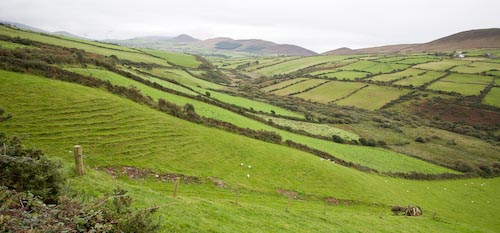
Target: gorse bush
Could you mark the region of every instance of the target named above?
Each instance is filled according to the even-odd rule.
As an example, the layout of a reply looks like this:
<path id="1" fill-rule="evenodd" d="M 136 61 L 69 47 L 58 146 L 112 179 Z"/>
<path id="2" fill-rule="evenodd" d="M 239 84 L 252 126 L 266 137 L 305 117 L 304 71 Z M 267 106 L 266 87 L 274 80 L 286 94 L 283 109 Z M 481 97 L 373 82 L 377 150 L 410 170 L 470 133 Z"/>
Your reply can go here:
<path id="1" fill-rule="evenodd" d="M 14 190 L 10 190 L 5 187 L 0 187 L 0 232 L 156 232 L 159 228 L 159 222 L 153 215 L 157 208 L 135 211 L 130 208 L 132 200 L 125 190 L 118 189 L 112 194 L 85 204 L 66 197 L 60 197 L 57 205 L 47 205 L 36 196 L 30 193 L 18 192 Z"/>
<path id="2" fill-rule="evenodd" d="M 59 192 L 64 183 L 64 178 L 60 171 L 61 164 L 50 160 L 44 156 L 42 151 L 33 149 L 28 149 L 23 145 L 18 137 L 7 138 L 4 133 L 0 133 L 0 143 L 1 147 L 0 152 L 0 185 L 22 192 L 29 192 L 40 197 L 44 202 L 51 203 L 56 203 Z"/>

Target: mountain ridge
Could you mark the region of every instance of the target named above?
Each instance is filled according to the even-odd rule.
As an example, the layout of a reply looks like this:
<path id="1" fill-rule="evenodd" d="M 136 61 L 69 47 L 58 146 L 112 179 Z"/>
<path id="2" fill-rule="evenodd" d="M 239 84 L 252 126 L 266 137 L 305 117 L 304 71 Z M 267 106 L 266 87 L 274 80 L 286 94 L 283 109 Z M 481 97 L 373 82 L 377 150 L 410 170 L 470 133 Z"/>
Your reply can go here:
<path id="1" fill-rule="evenodd" d="M 500 48 L 500 28 L 489 28 L 487 29 L 474 29 L 460 32 L 424 43 L 406 44 L 400 44 L 380 46 L 356 49 L 350 51 L 338 49 L 332 50 L 322 53 L 324 55 L 330 55 L 373 54 L 398 53 L 399 52 L 405 53 L 428 52 L 442 52 L 469 49 L 494 48 Z"/>

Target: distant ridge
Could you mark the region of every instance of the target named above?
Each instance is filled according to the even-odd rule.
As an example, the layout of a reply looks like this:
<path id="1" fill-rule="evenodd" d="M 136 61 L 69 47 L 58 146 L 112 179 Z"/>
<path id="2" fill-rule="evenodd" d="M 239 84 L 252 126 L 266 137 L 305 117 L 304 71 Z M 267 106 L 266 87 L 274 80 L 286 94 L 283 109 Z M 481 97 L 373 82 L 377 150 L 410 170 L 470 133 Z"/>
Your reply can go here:
<path id="1" fill-rule="evenodd" d="M 182 34 L 176 37 L 142 37 L 124 40 L 107 40 L 105 41 L 123 45 L 135 47 L 145 47 L 169 50 L 177 50 L 188 51 L 192 53 L 203 53 L 208 51 L 213 52 L 225 53 L 230 52 L 240 52 L 261 55 L 278 55 L 301 56 L 307 56 L 316 55 L 317 53 L 299 46 L 286 44 L 279 44 L 269 41 L 257 39 L 245 39 L 237 40 L 226 37 L 219 37 L 202 40 L 197 39 L 185 34 Z"/>
<path id="2" fill-rule="evenodd" d="M 490 29 L 481 29 L 465 31 L 454 34 L 429 42 L 421 44 L 411 44 L 391 45 L 367 48 L 357 49 L 349 51 L 344 48 L 333 50 L 323 53 L 325 55 L 356 54 L 374 54 L 397 53 L 434 52 L 441 52 L 458 50 L 488 48 L 500 48 L 500 28 L 492 28 Z"/>

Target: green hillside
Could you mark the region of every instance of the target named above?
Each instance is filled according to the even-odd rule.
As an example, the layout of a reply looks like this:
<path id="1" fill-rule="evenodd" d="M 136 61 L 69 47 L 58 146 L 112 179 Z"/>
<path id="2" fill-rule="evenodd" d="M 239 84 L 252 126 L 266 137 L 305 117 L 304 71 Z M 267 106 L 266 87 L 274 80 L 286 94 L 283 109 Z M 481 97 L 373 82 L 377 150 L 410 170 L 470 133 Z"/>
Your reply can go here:
<path id="1" fill-rule="evenodd" d="M 8 134 L 24 135 L 29 145 L 42 149 L 49 155 L 61 158 L 70 170 L 73 159 L 69 149 L 76 144 L 84 144 L 86 166 L 89 174 L 81 178 L 72 178 L 68 183 L 82 194 L 93 196 L 117 186 L 127 188 L 138 201 L 137 206 L 161 205 L 159 215 L 163 217 L 162 226 L 163 231 L 218 231 L 229 232 L 237 230 L 242 232 L 291 230 L 296 231 L 351 231 L 388 230 L 387 226 L 409 225 L 416 231 L 454 232 L 459 231 L 495 231 L 500 225 L 496 219 L 494 206 L 500 201 L 497 196 L 500 179 L 481 179 L 438 181 L 413 181 L 368 174 L 320 160 L 316 156 L 277 145 L 262 142 L 187 122 L 100 90 L 34 76 L 2 71 L 0 78 L 2 106 L 15 117 L 0 125 Z M 91 169 L 103 166 L 131 166 L 150 169 L 159 173 L 181 173 L 207 180 L 201 184 L 181 184 L 177 198 L 171 198 L 172 184 L 157 181 L 154 177 L 143 180 L 123 177 L 115 180 L 104 172 Z M 391 215 L 389 205 L 419 204 L 427 215 L 415 219 Z M 322 198 L 328 196 L 350 201 L 348 205 L 328 206 L 327 214 L 323 214 Z M 276 192 L 277 189 L 298 191 L 299 199 L 290 203 L 289 212 L 285 212 L 286 198 Z M 239 207 L 231 205 L 235 195 L 229 187 L 240 187 Z M 216 188 L 207 177 L 215 177 L 223 181 L 227 188 Z M 456 212 L 466 208 L 468 212 Z"/>

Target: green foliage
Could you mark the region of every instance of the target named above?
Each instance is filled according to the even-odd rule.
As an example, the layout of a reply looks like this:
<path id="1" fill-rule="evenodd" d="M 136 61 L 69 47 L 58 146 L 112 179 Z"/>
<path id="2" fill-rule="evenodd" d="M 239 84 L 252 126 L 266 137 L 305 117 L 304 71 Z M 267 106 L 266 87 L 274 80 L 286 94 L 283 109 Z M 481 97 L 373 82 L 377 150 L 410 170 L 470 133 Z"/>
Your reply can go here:
<path id="1" fill-rule="evenodd" d="M 0 158 L 0 185 L 15 189 L 20 192 L 30 192 L 42 198 L 42 200 L 48 203 L 54 203 L 57 199 L 59 193 L 64 183 L 64 178 L 60 171 L 61 165 L 48 159 L 44 156 L 42 151 L 33 149 L 26 149 L 18 137 L 7 138 L 5 134 L 0 132 L 0 143 L 1 147 Z"/>
<path id="2" fill-rule="evenodd" d="M 119 189 L 115 190 L 113 196 L 107 196 L 84 204 L 64 196 L 59 198 L 57 205 L 46 205 L 36 196 L 28 192 L 20 192 L 8 189 L 0 186 L 0 227 L 0 231 L 5 232 L 24 232 L 30 229 L 36 229 L 36 232 L 144 232 L 157 232 L 159 229 L 159 221 L 152 216 L 157 208 L 135 211 L 130 207 L 132 200 L 126 191 Z"/>

